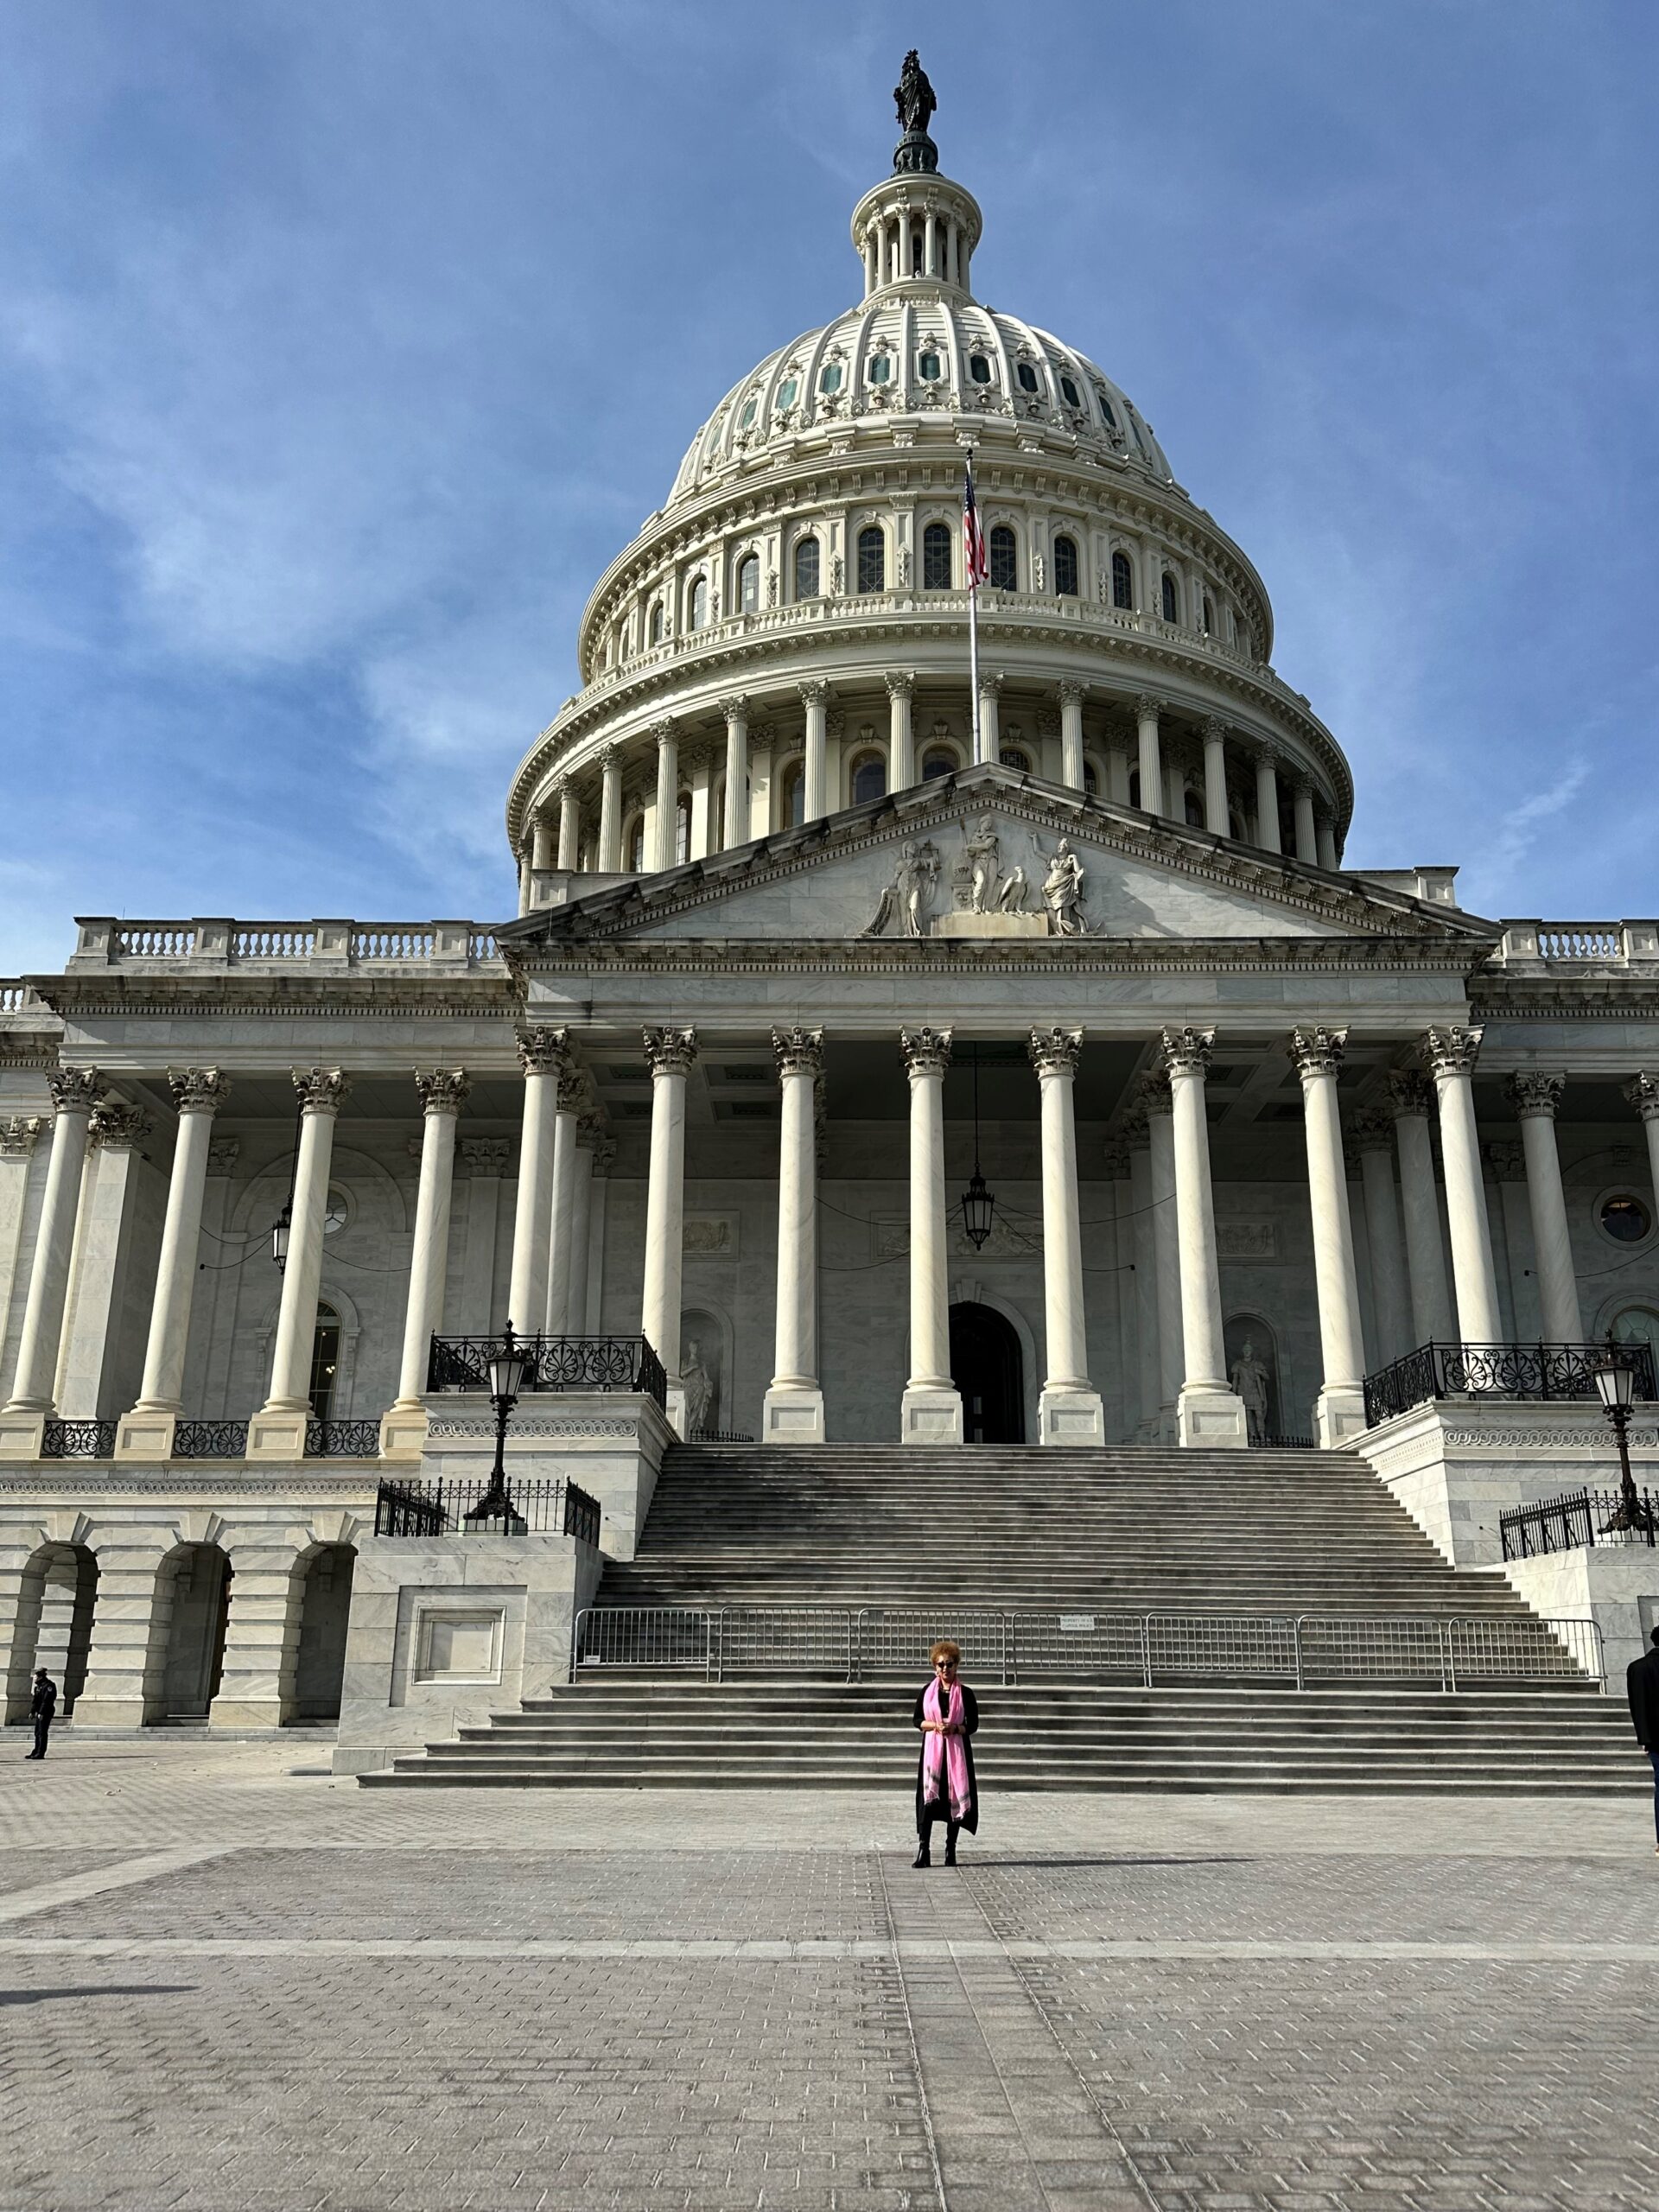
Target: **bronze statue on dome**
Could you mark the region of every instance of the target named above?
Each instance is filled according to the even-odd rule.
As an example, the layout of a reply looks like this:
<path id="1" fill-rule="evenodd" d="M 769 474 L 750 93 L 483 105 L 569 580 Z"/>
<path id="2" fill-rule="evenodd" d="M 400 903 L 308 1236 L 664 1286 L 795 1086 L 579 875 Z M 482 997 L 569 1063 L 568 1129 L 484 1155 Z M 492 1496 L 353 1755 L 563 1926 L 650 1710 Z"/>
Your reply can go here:
<path id="1" fill-rule="evenodd" d="M 921 67 L 916 49 L 907 52 L 894 94 L 896 111 L 904 135 L 893 156 L 894 173 L 934 173 L 938 167 L 938 150 L 928 134 L 928 127 L 938 105 L 930 80 Z"/>

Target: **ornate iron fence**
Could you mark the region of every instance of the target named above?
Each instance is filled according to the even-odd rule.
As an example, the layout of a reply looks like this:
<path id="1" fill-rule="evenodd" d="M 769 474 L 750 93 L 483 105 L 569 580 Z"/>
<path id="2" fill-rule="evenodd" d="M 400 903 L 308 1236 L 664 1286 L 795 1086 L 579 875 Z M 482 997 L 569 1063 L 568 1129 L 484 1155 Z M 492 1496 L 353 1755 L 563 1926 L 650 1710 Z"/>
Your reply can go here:
<path id="1" fill-rule="evenodd" d="M 246 1420 L 234 1421 L 190 1420 L 176 1422 L 170 1457 L 177 1459 L 245 1458 L 249 1424 Z"/>
<path id="2" fill-rule="evenodd" d="M 1478 1682 L 1541 1682 L 1588 1688 L 1605 1681 L 1600 1632 L 1592 1619 L 1544 1619 L 1525 1613 L 1472 1617 L 1067 1612 L 923 1608 L 660 1607 L 583 1608 L 574 1624 L 572 1674 L 605 1668 L 696 1669 L 710 1682 L 740 1675 L 861 1681 L 925 1678 L 931 1644 L 945 1637 L 962 1647 L 963 1674 L 1006 1687 L 1043 1681 L 1114 1682 L 1145 1688 L 1246 1683 L 1304 1690 L 1362 1682 L 1418 1683 L 1449 1693 Z"/>
<path id="3" fill-rule="evenodd" d="M 312 1420 L 307 1423 L 305 1452 L 308 1457 L 368 1458 L 379 1456 L 379 1420 L 353 1419 L 349 1420 Z"/>
<path id="4" fill-rule="evenodd" d="M 1634 1371 L 1636 1396 L 1650 1399 L 1656 1395 L 1653 1356 L 1646 1344 L 1470 1344 L 1431 1342 L 1364 1379 L 1366 1422 L 1371 1427 L 1437 1398 L 1488 1395 L 1538 1401 L 1580 1400 L 1596 1397 L 1595 1374 L 1611 1358 Z"/>
<path id="5" fill-rule="evenodd" d="M 1503 1560 L 1522 1559 L 1604 1545 L 1656 1545 L 1659 1522 L 1659 1499 L 1645 1490 L 1636 1491 L 1637 1510 L 1629 1526 L 1611 1525 L 1623 1503 L 1620 1492 L 1586 1489 L 1502 1512 L 1499 1525 Z"/>
<path id="6" fill-rule="evenodd" d="M 654 1350 L 644 1337 L 515 1337 L 515 1348 L 529 1360 L 524 1381 L 524 1390 L 562 1390 L 637 1391 L 653 1397 L 659 1406 L 666 1406 L 666 1375 Z M 429 1390 L 489 1391 L 488 1363 L 504 1349 L 502 1337 L 444 1338 L 435 1335 L 431 1341 L 427 1386 Z"/>
<path id="7" fill-rule="evenodd" d="M 602 1518 L 600 1503 L 577 1486 L 562 1479 L 507 1482 L 505 1511 L 498 1510 L 503 1494 L 482 1478 L 469 1480 L 381 1481 L 377 1492 L 375 1534 L 383 1537 L 464 1537 L 550 1533 L 572 1535 L 597 1548 Z"/>
<path id="8" fill-rule="evenodd" d="M 114 1420 L 87 1419 L 77 1420 L 48 1419 L 45 1423 L 41 1450 L 41 1458 L 59 1459 L 100 1459 L 113 1457 L 118 1424 Z"/>
<path id="9" fill-rule="evenodd" d="M 698 1429 L 691 1432 L 688 1442 L 696 1445 L 752 1445 L 755 1440 L 752 1433 L 706 1429 Z"/>

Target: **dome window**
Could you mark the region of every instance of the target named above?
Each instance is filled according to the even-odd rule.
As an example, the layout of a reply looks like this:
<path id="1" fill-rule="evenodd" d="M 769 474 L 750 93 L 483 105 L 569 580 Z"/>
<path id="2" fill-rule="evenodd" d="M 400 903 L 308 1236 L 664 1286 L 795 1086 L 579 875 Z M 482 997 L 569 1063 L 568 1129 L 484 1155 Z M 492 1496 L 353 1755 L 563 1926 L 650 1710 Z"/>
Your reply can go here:
<path id="1" fill-rule="evenodd" d="M 820 550 L 818 540 L 814 535 L 799 539 L 795 547 L 793 559 L 794 597 L 798 601 L 815 598 L 820 594 Z"/>
<path id="2" fill-rule="evenodd" d="M 1112 604 L 1116 608 L 1131 610 L 1134 605 L 1133 572 L 1128 556 L 1122 550 L 1113 552 L 1111 561 Z"/>
<path id="3" fill-rule="evenodd" d="M 1210 595 L 1205 594 L 1203 600 L 1202 614 L 1202 626 L 1205 634 L 1208 635 L 1213 632 L 1215 626 L 1213 604 Z"/>
<path id="4" fill-rule="evenodd" d="M 1187 826 L 1204 828 L 1204 807 L 1199 796 L 1189 788 L 1184 791 L 1184 817 Z"/>
<path id="5" fill-rule="evenodd" d="M 698 576 L 693 583 L 690 598 L 690 622 L 692 631 L 698 631 L 706 626 L 709 618 L 709 588 L 705 577 Z"/>
<path id="6" fill-rule="evenodd" d="M 951 537 L 949 526 L 936 521 L 926 525 L 923 537 L 923 588 L 926 590 L 949 590 L 951 586 Z"/>
<path id="7" fill-rule="evenodd" d="M 1017 557 L 1017 542 L 1014 530 L 1006 524 L 992 527 L 988 540 L 988 579 L 991 585 L 999 589 L 1014 590 L 1018 588 Z"/>
<path id="8" fill-rule="evenodd" d="M 854 765 L 851 779 L 851 802 L 855 805 L 882 798 L 887 793 L 887 767 L 884 757 L 880 753 L 870 753 L 861 756 Z"/>
<path id="9" fill-rule="evenodd" d="M 664 642 L 664 616 L 663 604 L 659 600 L 652 606 L 648 623 L 648 634 L 650 645 L 655 645 Z"/>
<path id="10" fill-rule="evenodd" d="M 924 381 L 935 381 L 939 379 L 941 375 L 940 358 L 937 352 L 928 351 L 921 354 L 918 364 L 918 374 Z"/>
<path id="11" fill-rule="evenodd" d="M 878 353 L 870 359 L 867 370 L 868 380 L 873 385 L 883 385 L 890 380 L 892 367 L 891 357 L 885 353 Z"/>
<path id="12" fill-rule="evenodd" d="M 971 378 L 976 385 L 988 385 L 993 381 L 992 365 L 988 357 L 982 353 L 975 353 L 970 358 L 969 367 Z"/>
<path id="13" fill-rule="evenodd" d="M 758 611 L 760 600 L 760 565 L 758 556 L 752 553 L 742 558 L 738 569 L 738 597 L 740 612 L 747 613 Z"/>
<path id="14" fill-rule="evenodd" d="M 793 407 L 798 396 L 798 380 L 791 376 L 779 388 L 777 398 L 777 407 L 781 411 L 785 411 Z"/>
<path id="15" fill-rule="evenodd" d="M 938 749 L 927 751 L 923 761 L 922 774 L 924 781 L 953 774 L 956 771 L 956 760 L 950 753 Z"/>
<path id="16" fill-rule="evenodd" d="M 1055 591 L 1058 595 L 1076 597 L 1079 589 L 1079 566 L 1077 543 L 1068 535 L 1060 535 L 1055 538 L 1053 546 Z"/>
<path id="17" fill-rule="evenodd" d="M 1090 762 L 1085 760 L 1084 767 L 1084 788 L 1086 795 L 1092 797 L 1098 793 L 1098 779 L 1095 766 Z"/>
<path id="18" fill-rule="evenodd" d="M 803 824 L 804 818 L 804 767 L 798 762 L 786 774 L 784 785 L 783 810 L 785 826 L 798 827 Z"/>
<path id="19" fill-rule="evenodd" d="M 690 857 L 692 810 L 692 803 L 690 792 L 683 792 L 678 800 L 676 811 L 675 845 L 675 861 L 677 865 L 687 863 Z"/>
<path id="20" fill-rule="evenodd" d="M 857 572 L 857 589 L 861 594 L 880 592 L 886 588 L 885 536 L 880 526 L 869 524 L 859 532 L 856 548 Z"/>
<path id="21" fill-rule="evenodd" d="M 999 762 L 1001 766 L 1017 772 L 1031 773 L 1030 758 L 1020 747 L 1006 745 L 999 749 Z"/>
<path id="22" fill-rule="evenodd" d="M 744 405 L 740 416 L 740 428 L 745 429 L 753 427 L 756 416 L 758 404 L 756 397 L 751 397 Z"/>
<path id="23" fill-rule="evenodd" d="M 1039 379 L 1036 369 L 1031 363 L 1023 361 L 1017 365 L 1017 376 L 1020 388 L 1028 393 L 1035 393 L 1039 390 Z"/>
<path id="24" fill-rule="evenodd" d="M 1179 606 L 1175 580 L 1169 572 L 1166 571 L 1162 575 L 1160 588 L 1160 599 L 1162 616 L 1165 620 L 1173 623 L 1179 621 Z"/>
<path id="25" fill-rule="evenodd" d="M 637 874 L 645 872 L 645 823 L 643 815 L 636 819 L 631 829 L 627 842 L 627 868 L 630 872 Z"/>
<path id="26" fill-rule="evenodd" d="M 1118 429 L 1116 416 L 1104 391 L 1097 388 L 1096 396 L 1103 419 L 1109 428 L 1114 430 Z"/>
<path id="27" fill-rule="evenodd" d="M 1077 385 L 1069 375 L 1062 375 L 1060 381 L 1062 395 L 1067 404 L 1075 408 L 1082 405 Z"/>
<path id="28" fill-rule="evenodd" d="M 840 390 L 843 380 L 843 370 L 838 363 L 831 363 L 825 365 L 820 373 L 819 385 L 820 391 L 825 394 L 833 394 Z"/>

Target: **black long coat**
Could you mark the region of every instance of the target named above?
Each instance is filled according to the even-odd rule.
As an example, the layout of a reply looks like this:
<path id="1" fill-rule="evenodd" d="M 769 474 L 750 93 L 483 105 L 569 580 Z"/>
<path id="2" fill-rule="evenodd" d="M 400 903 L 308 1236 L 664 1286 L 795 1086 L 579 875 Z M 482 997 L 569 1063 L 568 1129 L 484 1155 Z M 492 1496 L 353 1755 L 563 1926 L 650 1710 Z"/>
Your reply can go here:
<path id="1" fill-rule="evenodd" d="M 1659 1753 L 1659 1649 L 1655 1649 L 1630 1664 L 1627 1669 L 1627 1692 L 1633 1726 L 1637 1739 L 1643 1750 Z"/>
<path id="2" fill-rule="evenodd" d="M 963 1683 L 964 1742 L 969 1786 L 969 1800 L 967 1814 L 959 1825 L 970 1834 L 977 1834 L 978 1799 L 971 1738 L 979 1723 L 975 1692 Z M 941 1772 L 945 1796 L 927 1806 L 924 1797 L 926 1739 L 924 1736 L 918 1753 L 916 1798 L 918 1833 L 922 1833 L 925 1817 L 950 1820 L 947 1773 Z M 919 1732 L 924 1723 L 925 1688 L 916 1699 L 913 1715 L 914 1725 Z"/>

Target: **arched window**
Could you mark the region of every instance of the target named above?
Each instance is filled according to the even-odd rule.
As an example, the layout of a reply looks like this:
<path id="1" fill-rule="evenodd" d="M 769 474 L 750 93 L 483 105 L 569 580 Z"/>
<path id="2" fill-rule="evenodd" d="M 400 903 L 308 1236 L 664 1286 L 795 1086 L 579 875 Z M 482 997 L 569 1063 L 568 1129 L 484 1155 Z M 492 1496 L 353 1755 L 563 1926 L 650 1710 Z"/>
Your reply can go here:
<path id="1" fill-rule="evenodd" d="M 692 804 L 690 792 L 683 792 L 678 800 L 676 811 L 675 864 L 684 864 L 689 861 L 691 835 Z"/>
<path id="2" fill-rule="evenodd" d="M 1188 825 L 1200 828 L 1204 827 L 1204 806 L 1201 798 L 1189 787 L 1184 792 L 1184 818 Z"/>
<path id="3" fill-rule="evenodd" d="M 814 535 L 799 539 L 794 547 L 793 563 L 794 598 L 798 601 L 817 597 L 820 592 L 820 543 Z"/>
<path id="4" fill-rule="evenodd" d="M 912 233 L 912 275 L 919 276 L 925 273 L 924 249 L 925 233 L 921 228 L 914 228 Z"/>
<path id="5" fill-rule="evenodd" d="M 956 772 L 957 763 L 953 753 L 941 748 L 932 748 L 925 754 L 922 767 L 922 774 L 924 781 L 939 777 L 950 775 Z"/>
<path id="6" fill-rule="evenodd" d="M 710 791 L 708 844 L 710 855 L 725 849 L 725 782 L 722 777 L 712 785 Z"/>
<path id="7" fill-rule="evenodd" d="M 1123 550 L 1115 550 L 1111 558 L 1112 603 L 1116 608 L 1131 610 L 1134 605 L 1133 572 L 1128 556 Z"/>
<path id="8" fill-rule="evenodd" d="M 1167 570 L 1161 576 L 1160 595 L 1162 618 L 1172 624 L 1179 620 L 1179 611 L 1176 584 L 1173 577 Z"/>
<path id="9" fill-rule="evenodd" d="M 1014 531 L 1007 524 L 997 524 L 990 531 L 988 541 L 988 581 L 996 588 L 1011 590 L 1017 589 L 1017 542 Z"/>
<path id="10" fill-rule="evenodd" d="M 1210 594 L 1206 594 L 1203 596 L 1202 607 L 1202 624 L 1204 633 L 1207 635 L 1213 633 L 1215 628 L 1213 605 Z"/>
<path id="11" fill-rule="evenodd" d="M 1028 755 L 1020 747 L 1014 746 L 1002 746 L 999 751 L 999 760 L 1001 766 L 1018 772 L 1031 773 L 1031 763 Z"/>
<path id="12" fill-rule="evenodd" d="M 851 797 L 854 805 L 883 798 L 887 791 L 887 767 L 884 757 L 879 752 L 862 754 L 853 765 L 851 778 Z"/>
<path id="13" fill-rule="evenodd" d="M 637 817 L 631 828 L 626 842 L 626 866 L 630 872 L 641 873 L 645 869 L 645 841 L 644 816 Z"/>
<path id="14" fill-rule="evenodd" d="M 857 539 L 857 588 L 860 593 L 881 592 L 885 588 L 885 535 L 880 525 L 870 525 L 860 530 Z"/>
<path id="15" fill-rule="evenodd" d="M 1055 590 L 1058 595 L 1077 596 L 1079 588 L 1077 547 L 1074 539 L 1065 534 L 1055 537 L 1053 547 Z"/>
<path id="16" fill-rule="evenodd" d="M 338 1384 L 341 1332 L 339 1315 L 331 1306 L 321 1302 L 316 1310 L 308 1392 L 314 1418 L 325 1421 L 330 1418 Z"/>
<path id="17" fill-rule="evenodd" d="M 1128 776 L 1128 804 L 1133 807 L 1138 808 L 1141 806 L 1141 779 L 1139 766 L 1135 763 L 1131 765 Z"/>
<path id="18" fill-rule="evenodd" d="M 760 601 L 760 565 L 758 556 L 752 553 L 742 558 L 738 569 L 738 596 L 740 611 L 745 613 L 758 611 Z"/>
<path id="19" fill-rule="evenodd" d="M 1096 795 L 1099 788 L 1096 771 L 1092 762 L 1085 761 L 1084 767 L 1084 788 L 1086 794 L 1091 796 Z"/>
<path id="20" fill-rule="evenodd" d="M 951 535 L 948 525 L 938 521 L 925 525 L 923 538 L 923 588 L 928 590 L 947 590 L 951 586 Z"/>
<path id="21" fill-rule="evenodd" d="M 785 775 L 783 799 L 784 826 L 800 826 L 804 821 L 804 765 L 798 761 Z"/>
<path id="22" fill-rule="evenodd" d="M 706 578 L 700 575 L 694 582 L 691 591 L 690 619 L 690 628 L 695 632 L 706 626 L 709 617 L 709 590 Z"/>
<path id="23" fill-rule="evenodd" d="M 648 633 L 650 644 L 653 645 L 662 643 L 664 636 L 664 619 L 663 603 L 658 601 L 652 604 L 650 611 Z"/>

